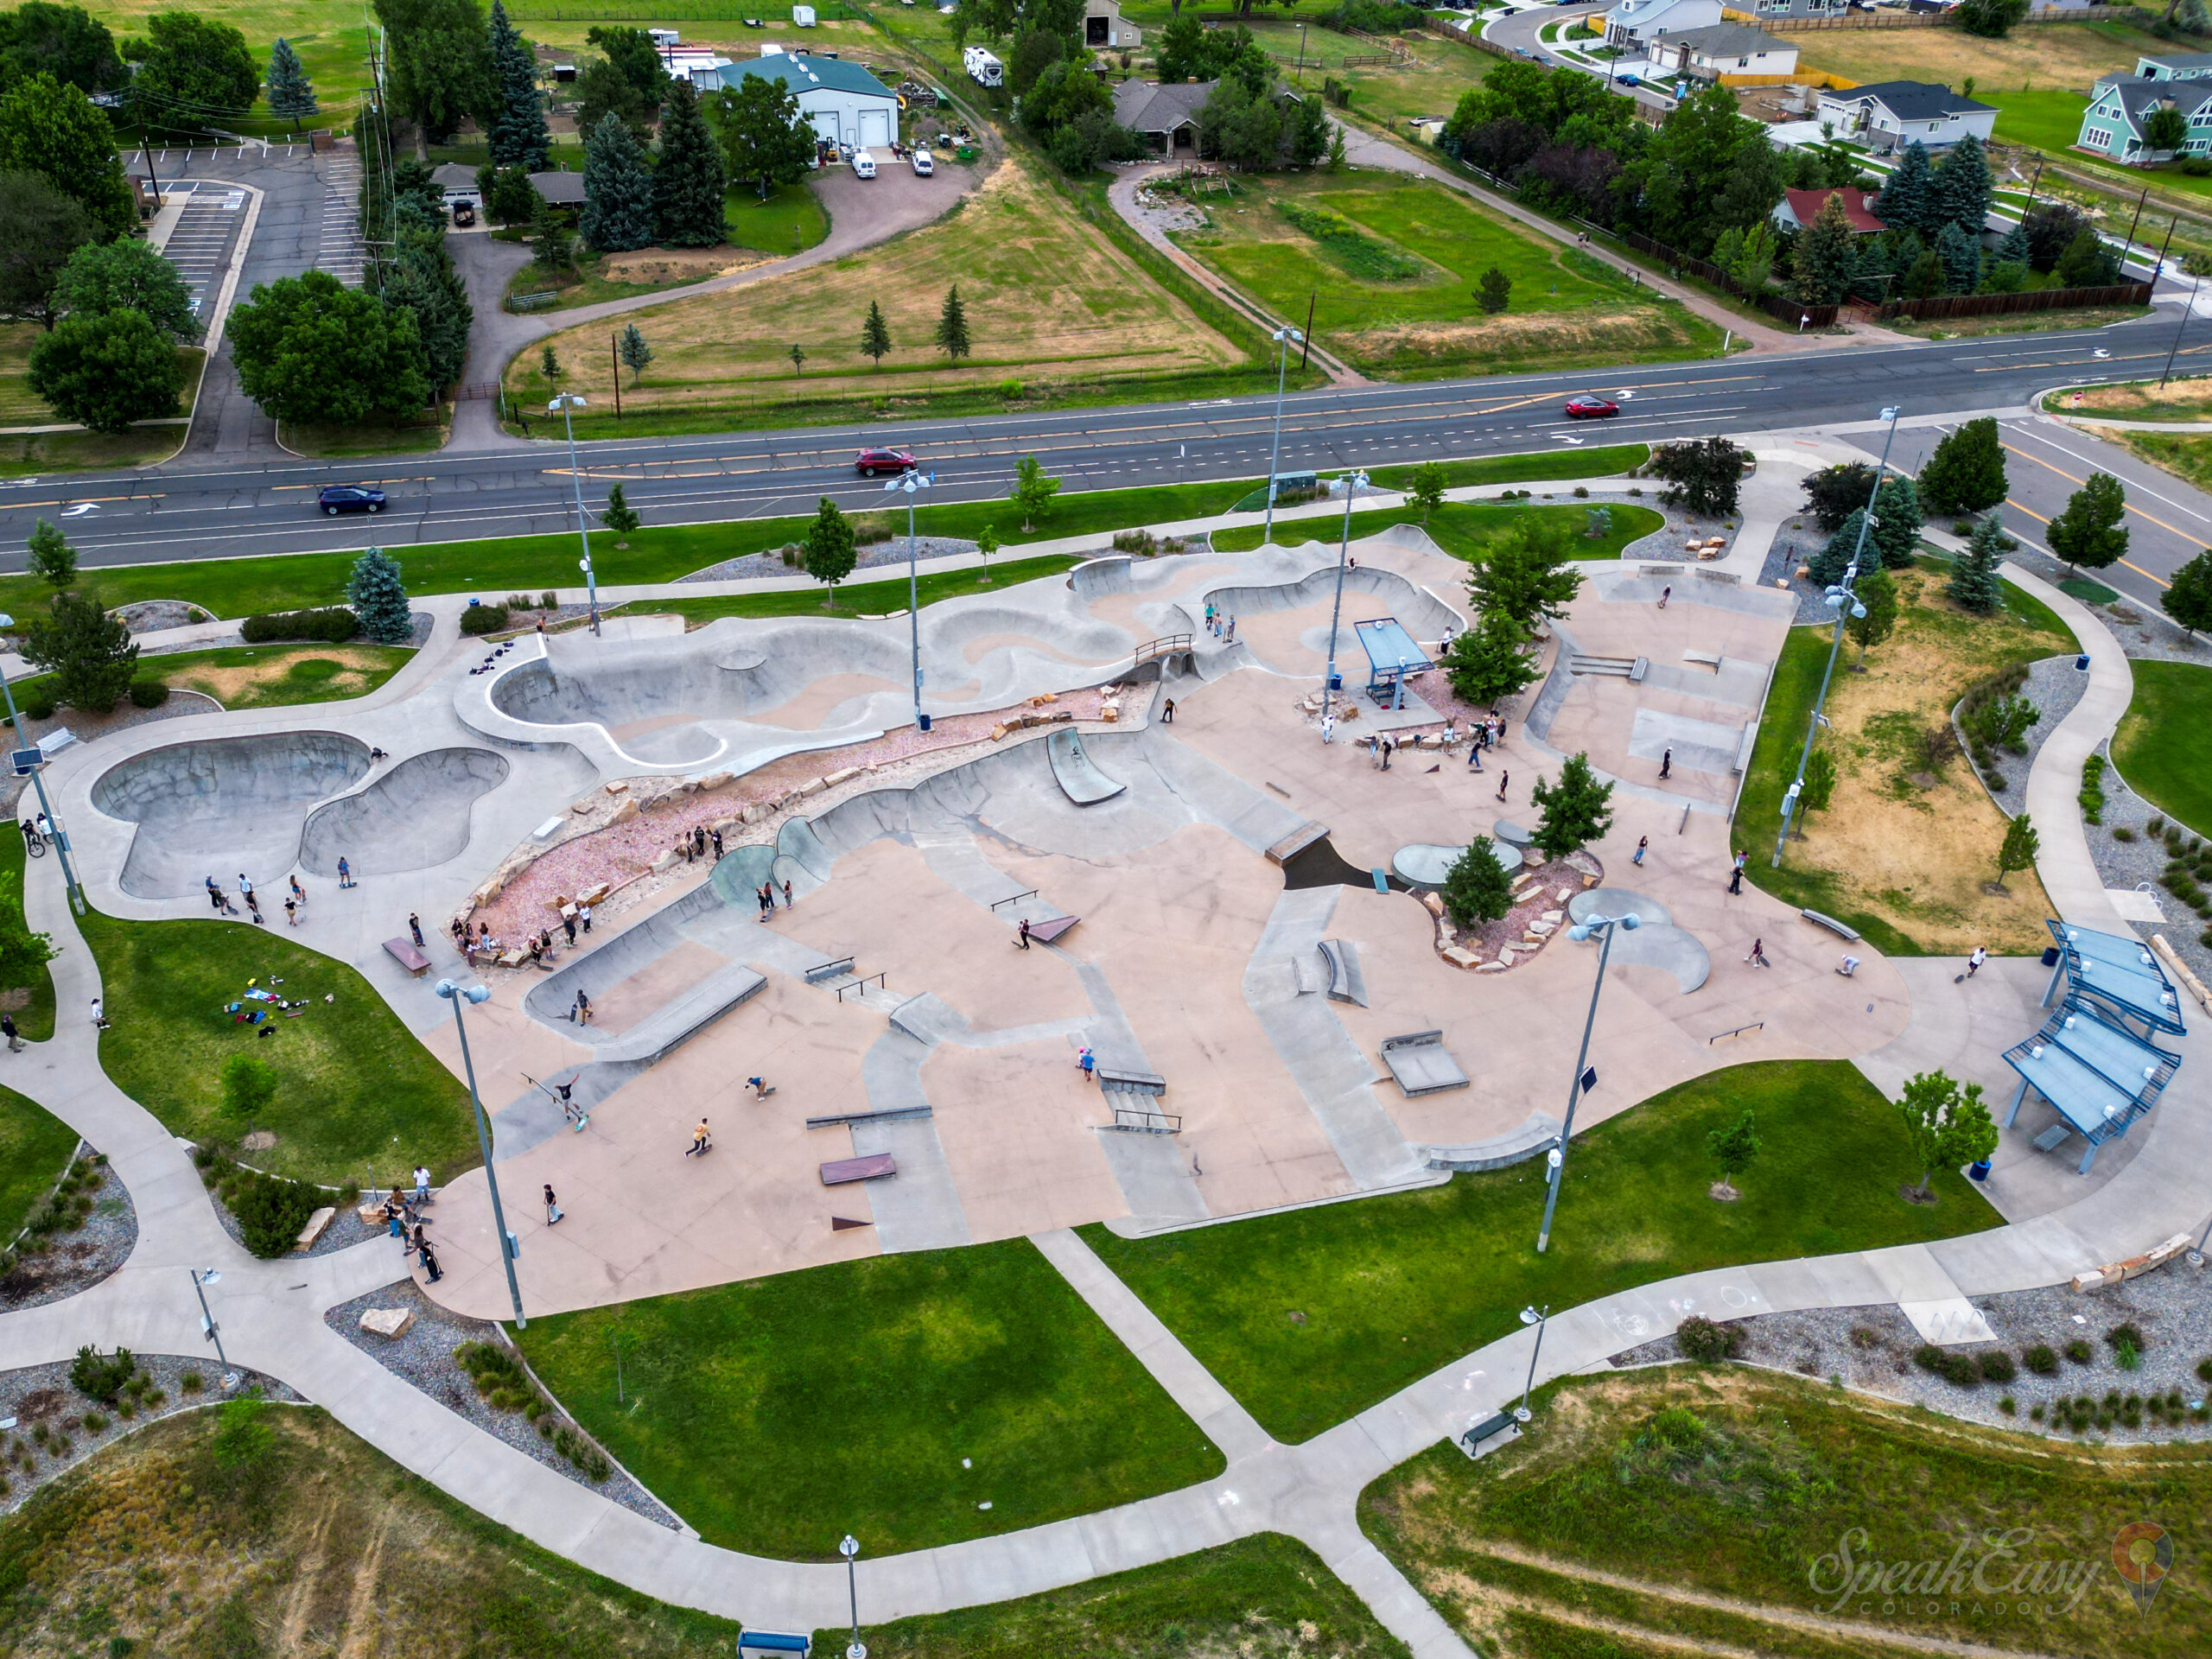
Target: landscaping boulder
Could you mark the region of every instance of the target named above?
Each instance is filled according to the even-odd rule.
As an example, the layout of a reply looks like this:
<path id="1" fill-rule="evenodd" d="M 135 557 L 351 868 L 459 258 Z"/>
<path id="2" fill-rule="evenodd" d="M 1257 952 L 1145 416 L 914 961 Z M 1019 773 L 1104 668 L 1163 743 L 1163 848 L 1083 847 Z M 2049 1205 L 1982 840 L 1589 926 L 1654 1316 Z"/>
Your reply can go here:
<path id="1" fill-rule="evenodd" d="M 396 1340 L 410 1329 L 415 1319 L 414 1310 L 405 1308 L 365 1310 L 359 1317 L 359 1325 L 363 1332 Z"/>
<path id="2" fill-rule="evenodd" d="M 336 1211 L 334 1206 L 321 1206 L 314 1211 L 296 1239 L 296 1248 L 303 1249 L 310 1248 L 322 1235 L 334 1217 Z"/>

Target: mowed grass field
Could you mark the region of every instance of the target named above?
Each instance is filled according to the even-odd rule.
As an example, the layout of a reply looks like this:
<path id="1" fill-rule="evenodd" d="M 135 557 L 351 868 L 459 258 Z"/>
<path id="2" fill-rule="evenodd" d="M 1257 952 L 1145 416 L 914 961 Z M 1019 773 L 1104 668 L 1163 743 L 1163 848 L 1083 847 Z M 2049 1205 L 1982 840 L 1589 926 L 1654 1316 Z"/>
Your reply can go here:
<path id="1" fill-rule="evenodd" d="M 1594 361 L 1654 360 L 1718 353 L 1719 333 L 1679 306 L 1640 296 L 1606 267 L 1486 214 L 1455 193 L 1425 181 L 1376 174 L 1316 174 L 1246 185 L 1235 198 L 1206 197 L 1207 227 L 1177 235 L 1179 245 L 1280 315 L 1302 318 L 1312 302 L 1315 337 L 1325 346 L 1362 369 L 1393 377 L 1567 367 Z M 1365 239 L 1362 244 L 1310 236 L 1290 216 L 1310 208 L 1341 214 Z M 1478 277 L 1495 264 L 1513 283 L 1506 312 L 1495 316 L 1481 312 L 1474 294 Z"/>
<path id="2" fill-rule="evenodd" d="M 625 405 L 632 416 L 740 421 L 798 400 L 884 406 L 965 388 L 980 392 L 1013 380 L 1029 398 L 1090 386 L 1137 397 L 1147 385 L 1238 365 L 1245 353 L 1156 283 L 1142 268 L 1016 159 L 1004 163 L 976 194 L 945 219 L 836 264 L 657 308 L 640 320 L 657 354 L 636 391 L 625 385 Z M 601 324 L 556 336 L 552 343 L 570 372 L 563 385 L 612 405 L 612 369 Z M 956 365 L 931 343 L 944 295 L 959 286 L 973 353 Z M 893 346 L 878 366 L 859 349 L 869 304 L 880 304 Z M 526 403 L 543 396 L 535 349 L 509 366 L 508 389 Z M 788 353 L 796 344 L 806 355 L 798 373 Z"/>
<path id="3" fill-rule="evenodd" d="M 2212 832 L 2212 669 L 2188 663 L 2148 660 L 2133 663 L 2134 696 L 2113 744 L 2113 757 L 2130 787 L 2198 836 Z"/>
<path id="4" fill-rule="evenodd" d="M 324 113 L 302 125 L 343 128 L 350 124 L 362 87 L 369 83 L 369 9 L 328 4 L 327 0 L 195 0 L 188 10 L 240 29 L 263 73 L 275 38 L 287 38 L 299 54 Z M 84 9 L 111 31 L 119 48 L 127 36 L 144 36 L 151 16 L 178 9 L 161 0 L 83 0 Z M 264 102 L 256 102 L 246 131 L 289 130 L 289 124 L 270 117 Z"/>

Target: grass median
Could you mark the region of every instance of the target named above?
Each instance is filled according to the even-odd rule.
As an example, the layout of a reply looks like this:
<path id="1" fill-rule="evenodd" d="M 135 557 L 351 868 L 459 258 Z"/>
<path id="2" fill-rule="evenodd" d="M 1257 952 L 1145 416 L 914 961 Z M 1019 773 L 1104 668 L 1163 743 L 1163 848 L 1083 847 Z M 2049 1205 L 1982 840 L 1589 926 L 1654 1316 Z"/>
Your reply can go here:
<path id="1" fill-rule="evenodd" d="M 1559 1310 L 1661 1278 L 1729 1265 L 1926 1241 L 1989 1227 L 2000 1219 L 1961 1175 L 1937 1171 L 1934 1205 L 1908 1204 L 1899 1189 L 1919 1176 L 1897 1109 L 1849 1063 L 1796 1061 L 1735 1066 L 1675 1087 L 1577 1138 L 1548 1253 L 1533 1249 L 1544 1195 L 1541 1162 L 1456 1178 L 1445 1185 L 1131 1241 L 1092 1225 L 1084 1236 L 1278 1440 L 1302 1442 L 1465 1354 L 1516 1331 L 1518 1310 L 1535 1302 Z M 1713 1201 L 1707 1135 L 1751 1109 L 1764 1147 L 1732 1204 Z"/>
<path id="2" fill-rule="evenodd" d="M 537 1375 L 585 1428 L 711 1543 L 783 1559 L 835 1560 L 839 1535 L 852 1531 L 874 1555 L 959 1542 L 1090 1513 L 1213 1477 L 1225 1460 L 1031 1243 L 1019 1239 L 960 1249 L 877 1256 L 699 1291 L 534 1319 L 517 1336 Z"/>
<path id="3" fill-rule="evenodd" d="M 274 1143 L 251 1153 L 249 1161 L 279 1174 L 331 1185 L 380 1185 L 423 1162 L 441 1184 L 481 1160 L 465 1092 L 354 969 L 283 936 L 280 891 L 272 884 L 264 901 L 275 926 L 208 920 L 122 921 L 92 911 L 79 924 L 99 965 L 111 1028 L 100 1037 L 99 1062 L 107 1077 L 178 1136 L 232 1146 L 257 1129 L 274 1135 Z M 226 1111 L 219 1069 L 233 1054 L 253 1053 L 277 1072 L 275 1098 L 247 1120 Z M 226 1005 L 241 1001 L 250 984 L 308 1006 L 296 1020 L 273 1013 L 262 1027 L 235 1023 Z M 347 897 L 327 893 L 318 903 L 346 903 Z"/>
<path id="4" fill-rule="evenodd" d="M 0 988 L 9 993 L 20 993 L 22 1005 L 13 1011 L 20 1035 L 31 1041 L 43 1041 L 52 1037 L 54 1022 L 54 992 L 49 969 L 41 964 L 29 986 Z M 23 918 L 24 881 L 29 860 L 21 835 L 11 829 L 0 834 L 0 904 L 7 906 L 9 921 L 20 923 Z M 38 798 L 27 787 L 18 798 L 16 811 L 17 822 L 35 813 Z"/>
<path id="5" fill-rule="evenodd" d="M 2130 664 L 2134 677 L 2133 697 L 2113 743 L 2113 756 L 2128 785 L 2147 801 L 2199 836 L 2212 834 L 2212 668 L 2185 663 L 2142 659 Z"/>
<path id="6" fill-rule="evenodd" d="M 1534 514 L 1543 522 L 1566 526 L 1575 532 L 1571 546 L 1577 558 L 1618 559 L 1625 545 L 1664 526 L 1664 517 L 1655 509 L 1610 503 L 1610 526 L 1603 537 L 1587 537 L 1588 508 L 1580 505 L 1545 505 L 1466 502 L 1444 504 L 1425 518 L 1419 508 L 1408 506 L 1352 512 L 1350 522 L 1350 537 L 1355 541 L 1399 524 L 1421 524 L 1442 550 L 1457 557 L 1471 560 L 1487 539 L 1522 514 Z M 1272 537 L 1276 545 L 1293 546 L 1317 541 L 1335 543 L 1345 531 L 1342 517 L 1324 517 L 1276 523 Z M 1222 551 L 1248 551 L 1259 546 L 1262 527 L 1257 524 L 1216 532 L 1212 545 Z"/>

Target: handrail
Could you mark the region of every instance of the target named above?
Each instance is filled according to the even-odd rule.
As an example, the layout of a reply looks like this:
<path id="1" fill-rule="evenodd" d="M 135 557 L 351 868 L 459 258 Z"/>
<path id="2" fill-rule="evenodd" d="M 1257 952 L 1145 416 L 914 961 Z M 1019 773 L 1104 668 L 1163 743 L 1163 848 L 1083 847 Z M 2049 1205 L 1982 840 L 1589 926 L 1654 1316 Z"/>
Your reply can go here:
<path id="1" fill-rule="evenodd" d="M 1761 1020 L 1718 1033 L 1707 1040 L 1708 1046 L 1722 1039 L 1737 1036 L 1747 1032 L 1763 1030 L 1764 1022 Z"/>
<path id="2" fill-rule="evenodd" d="M 1148 1108 L 1117 1104 L 1114 1106 L 1116 1122 L 1110 1127 L 1116 1129 L 1142 1133 L 1179 1135 L 1183 1129 L 1181 1116 Z M 1149 1121 L 1127 1122 L 1129 1117 Z"/>
<path id="3" fill-rule="evenodd" d="M 1138 645 L 1133 657 L 1133 667 L 1152 660 L 1189 651 L 1192 648 L 1193 634 L 1186 632 L 1170 635 L 1160 636 Z"/>
<path id="4" fill-rule="evenodd" d="M 885 975 L 880 972 L 876 975 L 857 978 L 853 983 L 838 987 L 836 990 L 837 1001 L 842 1003 L 846 990 L 858 991 L 865 988 L 872 980 L 887 991 Z"/>
<path id="5" fill-rule="evenodd" d="M 1019 902 L 1025 899 L 1039 896 L 1039 889 L 1031 889 L 993 903 L 988 907 L 994 912 L 1003 906 Z"/>

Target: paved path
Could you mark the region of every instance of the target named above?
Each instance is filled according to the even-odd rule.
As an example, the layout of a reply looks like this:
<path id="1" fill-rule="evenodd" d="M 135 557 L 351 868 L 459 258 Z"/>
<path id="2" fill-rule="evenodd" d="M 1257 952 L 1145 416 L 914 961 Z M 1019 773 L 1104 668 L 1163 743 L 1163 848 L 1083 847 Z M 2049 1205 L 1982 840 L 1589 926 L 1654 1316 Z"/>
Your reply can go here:
<path id="1" fill-rule="evenodd" d="M 139 1240 L 124 1269 L 83 1296 L 0 1318 L 0 1345 L 17 1364 L 64 1358 L 86 1340 L 156 1352 L 203 1353 L 195 1303 L 178 1270 L 215 1266 L 225 1276 L 210 1295 L 232 1359 L 283 1378 L 357 1433 L 493 1520 L 641 1592 L 761 1624 L 807 1629 L 838 1624 L 844 1612 L 844 1577 L 835 1567 L 773 1562 L 728 1551 L 655 1526 L 472 1427 L 325 1327 L 321 1310 L 394 1281 L 397 1263 L 382 1239 L 317 1259 L 253 1262 L 225 1234 L 182 1147 L 100 1073 L 86 1011 L 99 979 L 50 871 L 39 866 L 26 886 L 29 919 L 62 948 L 53 967 L 60 1013 L 55 1039 L 30 1047 L 2 1074 L 107 1153 L 138 1209 Z M 1524 1330 L 1477 1350 L 1300 1446 L 1275 1444 L 1146 1306 L 1071 1233 L 1039 1235 L 1035 1243 L 1230 1459 L 1219 1478 L 1098 1514 L 964 1544 L 861 1562 L 859 1587 L 871 1621 L 993 1602 L 1173 1558 L 1264 1530 L 1306 1540 L 1418 1655 L 1459 1657 L 1469 1651 L 1443 1619 L 1359 1532 L 1355 1505 L 1365 1485 L 1517 1395 L 1534 1338 Z M 2144 1154 L 2082 1199 L 2037 1218 L 1942 1243 L 1679 1275 L 1558 1314 L 1545 1336 L 1539 1382 L 1585 1369 L 1698 1313 L 1738 1317 L 1789 1309 L 1899 1302 L 1910 1310 L 2057 1282 L 2081 1268 L 2133 1251 L 2202 1221 L 2202 1172 L 2212 1165 L 2212 1121 L 2169 1110 L 2140 1129 Z M 2091 696 L 2044 746 L 2029 779 L 2030 800 L 2054 811 L 2039 871 L 2066 918 L 2105 925 L 2085 842 L 2061 829 L 2083 753 L 2109 732 L 2126 699 L 2095 665 L 2118 647 L 2082 607 L 2008 569 L 2081 632 L 2094 659 Z M 2197 1032 L 2183 1046 L 2202 1065 L 2212 1044 Z"/>

